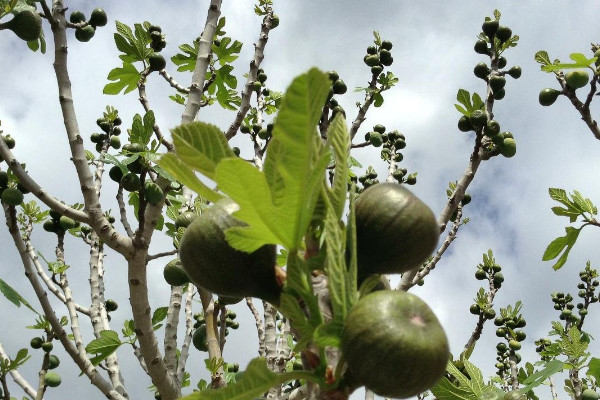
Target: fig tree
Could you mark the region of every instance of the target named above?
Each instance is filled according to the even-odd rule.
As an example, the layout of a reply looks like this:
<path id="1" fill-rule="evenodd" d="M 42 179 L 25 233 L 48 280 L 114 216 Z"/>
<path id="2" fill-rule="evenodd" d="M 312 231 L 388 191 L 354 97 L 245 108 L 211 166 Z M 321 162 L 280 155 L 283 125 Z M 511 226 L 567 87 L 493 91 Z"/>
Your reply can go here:
<path id="1" fill-rule="evenodd" d="M 272 245 L 265 245 L 251 253 L 242 252 L 231 247 L 225 238 L 225 231 L 230 228 L 237 227 L 243 227 L 245 224 L 230 215 L 240 207 L 228 198 L 220 201 L 199 216 L 187 227 L 180 244 L 180 258 L 184 269 L 193 283 L 219 295 L 238 297 L 256 297 L 278 305 L 281 288 L 276 278 L 275 272 L 276 264 L 276 247 Z"/>
<path id="2" fill-rule="evenodd" d="M 439 235 L 439 229 L 434 215 L 429 207 L 402 185 L 391 183 L 381 183 L 370 187 L 360 194 L 356 203 L 356 225 L 358 264 L 359 275 L 364 276 L 372 274 L 395 273 L 400 273 L 408 271 L 422 264 L 436 247 Z"/>
<path id="3" fill-rule="evenodd" d="M 418 296 L 402 291 L 381 290 L 371 293 L 360 299 L 350 311 L 344 323 L 342 334 L 342 350 L 350 373 L 357 381 L 381 396 L 397 398 L 408 398 L 423 392 L 433 386 L 444 374 L 449 357 L 448 342 L 444 331 L 434 313 Z"/>

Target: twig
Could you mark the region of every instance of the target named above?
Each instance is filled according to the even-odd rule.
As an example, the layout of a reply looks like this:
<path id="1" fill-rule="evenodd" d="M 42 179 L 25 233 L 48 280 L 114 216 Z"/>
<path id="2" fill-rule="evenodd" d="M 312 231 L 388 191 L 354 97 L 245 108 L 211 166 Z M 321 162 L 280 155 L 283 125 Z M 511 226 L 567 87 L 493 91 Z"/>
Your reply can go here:
<path id="1" fill-rule="evenodd" d="M 253 303 L 252 298 L 248 297 L 246 299 L 246 303 L 252 314 L 255 320 L 256 328 L 257 328 L 258 340 L 259 345 L 258 348 L 258 353 L 260 357 L 266 357 L 265 334 L 265 330 L 263 322 L 261 317 Z"/>
<path id="2" fill-rule="evenodd" d="M 181 309 L 183 290 L 183 286 L 171 286 L 171 293 L 169 302 L 165 327 L 164 346 L 165 362 L 168 373 L 175 377 L 177 373 L 177 330 L 179 322 L 179 316 Z"/>
<path id="3" fill-rule="evenodd" d="M 225 135 L 228 140 L 235 136 L 250 108 L 251 97 L 254 90 L 254 82 L 257 81 L 257 74 L 264 57 L 264 52 L 268 39 L 270 30 L 272 29 L 272 17 L 273 13 L 269 6 L 268 12 L 265 16 L 261 25 L 261 29 L 258 40 L 254 47 L 255 49 L 253 58 L 250 63 L 248 76 L 241 95 L 241 103 L 237 113 L 235 119 L 230 126 Z"/>
<path id="4" fill-rule="evenodd" d="M 176 249 L 169 251 L 165 252 L 161 252 L 154 255 L 149 255 L 147 258 L 148 261 L 168 256 L 172 256 L 177 254 L 178 253 L 178 249 Z"/>
<path id="5" fill-rule="evenodd" d="M 28 254 L 25 244 L 17 226 L 15 208 L 4 206 L 7 226 L 21 257 L 21 260 L 25 268 L 25 275 L 29 279 L 33 289 L 41 305 L 45 315 L 51 325 L 54 336 L 61 342 L 66 351 L 84 374 L 90 379 L 91 383 L 95 386 L 110 399 L 117 400 L 125 400 L 125 398 L 112 388 L 109 382 L 102 377 L 86 356 L 81 354 L 70 339 L 55 314 L 52 306 L 49 301 L 46 293 L 36 277 L 36 273 Z"/>
<path id="6" fill-rule="evenodd" d="M 192 286 L 190 285 L 186 293 L 185 315 L 186 317 L 185 322 L 185 334 L 178 363 L 177 372 L 177 376 L 178 382 L 183 382 L 184 375 L 186 367 L 187 360 L 189 355 L 190 344 L 192 339 L 193 327 L 194 321 L 192 312 L 193 298 Z"/>
<path id="7" fill-rule="evenodd" d="M 188 100 L 181 120 L 181 124 L 193 122 L 201 107 L 202 94 L 204 87 L 205 75 L 209 65 L 213 39 L 215 34 L 219 17 L 221 13 L 221 0 L 211 0 L 204 29 L 200 37 L 199 42 L 198 54 L 196 62 L 196 66 L 193 73 Z"/>

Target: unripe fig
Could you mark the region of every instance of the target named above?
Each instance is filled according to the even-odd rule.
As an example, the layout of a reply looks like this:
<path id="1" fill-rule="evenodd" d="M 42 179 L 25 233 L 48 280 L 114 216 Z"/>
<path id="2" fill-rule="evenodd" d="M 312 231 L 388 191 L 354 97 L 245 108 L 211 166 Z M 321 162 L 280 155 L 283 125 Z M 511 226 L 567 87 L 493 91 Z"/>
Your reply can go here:
<path id="1" fill-rule="evenodd" d="M 589 81 L 589 75 L 587 71 L 581 70 L 570 70 L 565 76 L 565 80 L 568 86 L 573 89 L 578 89 L 586 86 Z"/>
<path id="2" fill-rule="evenodd" d="M 486 41 L 482 40 L 479 40 L 475 43 L 474 48 L 475 52 L 479 54 L 482 54 L 486 55 L 490 53 L 489 52 L 488 46 Z"/>
<path id="3" fill-rule="evenodd" d="M 487 64 L 483 62 L 479 63 L 475 66 L 473 71 L 475 76 L 481 79 L 487 79 L 491 71 Z"/>
<path id="4" fill-rule="evenodd" d="M 507 72 L 512 78 L 517 79 L 521 77 L 522 71 L 521 67 L 517 66 L 512 66 Z"/>
<path id="5" fill-rule="evenodd" d="M 103 9 L 99 8 L 95 8 L 92 12 L 89 22 L 89 24 L 95 27 L 99 26 L 101 27 L 106 25 L 107 23 L 107 17 L 106 13 Z"/>
<path id="6" fill-rule="evenodd" d="M 79 11 L 73 11 L 71 14 L 69 19 L 71 23 L 77 24 L 78 23 L 85 22 L 86 20 L 85 14 L 83 12 Z"/>
<path id="7" fill-rule="evenodd" d="M 493 37 L 497 30 L 499 26 L 499 21 L 497 20 L 486 19 L 482 25 L 482 29 L 485 34 L 491 39 Z"/>
<path id="8" fill-rule="evenodd" d="M 182 265 L 180 259 L 175 259 L 168 262 L 163 271 L 163 276 L 165 280 L 169 285 L 174 286 L 181 286 L 185 284 L 190 282 L 189 278 Z"/>
<path id="9" fill-rule="evenodd" d="M 480 129 L 482 127 L 487 124 L 487 113 L 483 110 L 474 110 L 469 117 L 469 121 L 472 126 L 476 129 Z"/>
<path id="10" fill-rule="evenodd" d="M 166 66 L 166 61 L 164 57 L 159 53 L 153 52 L 148 56 L 149 68 L 150 71 L 159 71 L 165 68 Z"/>
<path id="11" fill-rule="evenodd" d="M 8 187 L 2 191 L 1 199 L 3 203 L 9 206 L 17 206 L 23 202 L 24 196 L 22 192 L 16 188 L 12 187 Z"/>
<path id="12" fill-rule="evenodd" d="M 347 87 L 343 80 L 339 79 L 334 82 L 333 87 L 334 94 L 336 94 L 340 95 L 346 93 L 347 89 Z"/>
<path id="13" fill-rule="evenodd" d="M 403 186 L 393 183 L 382 183 L 373 186 L 361 193 L 356 203 L 356 223 L 359 276 L 365 276 L 371 274 L 394 273 L 400 273 L 408 271 L 422 264 L 436 247 L 439 235 L 439 231 L 435 217 L 429 207 Z"/>
<path id="14" fill-rule="evenodd" d="M 76 28 L 75 32 L 75 36 L 78 41 L 83 42 L 88 42 L 95 34 L 95 30 L 93 26 L 89 25 L 80 28 Z"/>
<path id="15" fill-rule="evenodd" d="M 381 43 L 381 48 L 389 51 L 390 50 L 392 49 L 393 45 L 391 41 L 387 40 L 383 40 Z"/>
<path id="16" fill-rule="evenodd" d="M 458 129 L 463 132 L 467 132 L 475 130 L 473 126 L 472 126 L 468 116 L 464 115 L 462 116 L 461 116 L 458 122 Z"/>
<path id="17" fill-rule="evenodd" d="M 4 28 L 12 31 L 21 39 L 27 41 L 33 41 L 40 38 L 42 31 L 42 23 L 41 18 L 38 13 L 33 10 L 26 9 L 19 12 L 9 21 L 0 25 Z"/>
<path id="18" fill-rule="evenodd" d="M 512 36 L 512 30 L 506 26 L 499 26 L 495 34 L 496 38 L 498 38 L 501 43 L 505 42 L 511 38 Z"/>

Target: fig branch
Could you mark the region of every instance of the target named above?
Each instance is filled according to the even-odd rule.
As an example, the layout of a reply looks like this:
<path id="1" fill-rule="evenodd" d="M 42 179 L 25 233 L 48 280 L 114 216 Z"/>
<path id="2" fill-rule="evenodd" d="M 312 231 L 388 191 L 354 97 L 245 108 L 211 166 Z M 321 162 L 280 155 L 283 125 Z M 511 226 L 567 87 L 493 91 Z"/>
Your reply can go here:
<path id="1" fill-rule="evenodd" d="M 190 92 L 186 104 L 184 113 L 182 115 L 181 124 L 190 123 L 195 119 L 201 107 L 202 93 L 204 87 L 205 75 L 210 62 L 210 57 L 212 50 L 212 42 L 217 28 L 217 24 L 221 11 L 221 0 L 211 0 L 207 16 L 205 27 L 200 37 L 199 42 L 198 54 L 194 71 L 192 77 L 192 83 L 190 87 Z"/>
<path id="2" fill-rule="evenodd" d="M 116 232 L 110 225 L 103 214 L 99 198 L 94 187 L 93 176 L 88 166 L 74 106 L 67 60 L 68 52 L 66 31 L 65 7 L 62 0 L 53 0 L 52 14 L 57 23 L 52 25 L 52 29 L 55 46 L 55 59 L 54 63 L 55 73 L 57 79 L 59 99 L 72 156 L 73 161 L 82 191 L 86 212 L 88 213 L 89 223 L 107 245 L 123 255 L 131 251 L 130 241 Z"/>
<path id="3" fill-rule="evenodd" d="M 55 337 L 59 339 L 66 351 L 84 374 L 90 379 L 91 383 L 95 386 L 110 399 L 115 400 L 125 400 L 127 399 L 116 391 L 109 382 L 105 380 L 91 363 L 87 357 L 86 353 L 81 354 L 72 342 L 56 316 L 45 291 L 37 279 L 35 269 L 28 255 L 27 249 L 17 226 L 15 208 L 12 206 L 4 206 L 6 221 L 8 227 L 14 243 L 19 252 L 23 264 L 25 268 L 25 275 L 29 280 L 40 303 L 46 317 L 50 323 Z"/>
<path id="4" fill-rule="evenodd" d="M 253 58 L 250 62 L 248 77 L 242 91 L 242 100 L 234 120 L 228 129 L 225 135 L 228 140 L 236 135 L 250 107 L 251 96 L 254 91 L 254 84 L 257 80 L 258 70 L 264 58 L 264 51 L 267 43 L 270 30 L 274 28 L 273 23 L 273 11 L 269 6 L 267 13 L 263 19 L 263 23 L 261 25 L 261 29 L 258 40 L 254 47 L 254 53 Z"/>
<path id="5" fill-rule="evenodd" d="M 37 392 L 26 379 L 19 373 L 18 369 L 10 369 L 9 373 L 16 384 L 21 387 L 26 394 L 32 398 L 37 398 Z M 1 342 L 0 344 L 0 360 L 9 360 L 9 356 L 5 351 Z M 6 384 L 6 380 L 2 378 L 2 387 L 4 395 L 10 398 L 10 392 Z"/>

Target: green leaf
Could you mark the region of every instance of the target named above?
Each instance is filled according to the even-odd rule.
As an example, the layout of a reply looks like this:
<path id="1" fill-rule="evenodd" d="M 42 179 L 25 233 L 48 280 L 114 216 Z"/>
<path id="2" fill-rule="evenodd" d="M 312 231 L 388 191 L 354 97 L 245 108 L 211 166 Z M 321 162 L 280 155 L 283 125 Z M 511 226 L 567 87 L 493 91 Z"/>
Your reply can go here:
<path id="1" fill-rule="evenodd" d="M 103 92 L 104 94 L 115 95 L 123 91 L 124 95 L 136 89 L 141 76 L 133 64 L 127 62 L 123 62 L 123 68 L 115 68 L 109 72 L 107 79 L 116 82 L 109 83 L 104 87 Z"/>
<path id="2" fill-rule="evenodd" d="M 481 371 L 473 364 L 464 358 L 463 362 L 470 378 L 465 375 L 450 361 L 448 362 L 446 371 L 456 379 L 457 385 L 453 384 L 445 377 L 440 380 L 430 391 L 440 400 L 477 400 L 489 387 L 484 384 Z"/>
<path id="3" fill-rule="evenodd" d="M 470 115 L 470 114 L 474 109 L 474 108 L 471 102 L 471 98 L 470 94 L 467 90 L 461 89 L 459 89 L 457 93 L 457 97 L 456 98 L 459 103 L 463 105 L 468 113 L 464 115 Z"/>
<path id="4" fill-rule="evenodd" d="M 334 118 L 328 130 L 328 144 L 333 149 L 333 153 L 335 157 L 335 172 L 333 185 L 330 191 L 328 191 L 333 209 L 337 218 L 341 218 L 345 207 L 347 192 L 347 177 L 349 169 L 348 162 L 350 143 L 348 131 L 342 113 L 338 113 Z"/>
<path id="5" fill-rule="evenodd" d="M 547 52 L 545 51 L 538 51 L 535 55 L 534 60 L 535 58 L 535 61 L 541 64 L 544 66 L 548 65 L 552 63 Z M 543 68 L 542 66 L 542 70 L 544 70 Z M 545 71 L 548 72 L 550 71 Z"/>
<path id="6" fill-rule="evenodd" d="M 183 397 L 179 400 L 251 400 L 261 396 L 265 392 L 275 386 L 291 380 L 299 379 L 303 379 L 311 381 L 318 381 L 317 377 L 312 373 L 301 371 L 293 371 L 280 374 L 276 374 L 268 369 L 265 358 L 256 358 L 251 360 L 244 372 L 243 377 L 238 381 L 223 388 L 216 390 L 209 390 L 199 391 Z"/>
<path id="7" fill-rule="evenodd" d="M 178 126 L 171 131 L 177 155 L 182 161 L 209 178 L 214 179 L 216 167 L 221 160 L 228 157 L 237 158 L 229 146 L 224 134 L 219 128 L 214 125 L 200 122 L 193 122 L 188 124 Z"/>
<path id="8" fill-rule="evenodd" d="M 184 54 L 180 53 L 177 54 L 171 58 L 173 63 L 178 66 L 178 72 L 190 71 L 194 71 L 196 63 L 198 53 L 199 45 L 199 41 L 194 41 L 194 46 L 187 44 L 180 45 L 179 48 Z"/>
<path id="9" fill-rule="evenodd" d="M 348 297 L 349 289 L 355 290 L 355 288 L 347 288 L 348 281 L 346 278 L 347 271 L 345 259 L 345 231 L 340 227 L 339 219 L 336 215 L 329 201 L 324 199 L 327 206 L 327 210 L 325 220 L 325 236 L 326 250 L 325 271 L 327 276 L 334 322 L 342 325 L 350 308 L 351 301 Z"/>
<path id="10" fill-rule="evenodd" d="M 314 331 L 313 342 L 317 345 L 321 347 L 341 347 L 341 333 L 344 326 L 343 321 L 335 320 L 321 325 Z"/>
<path id="11" fill-rule="evenodd" d="M 218 60 L 220 65 L 224 66 L 233 62 L 238 58 L 242 48 L 242 43 L 236 40 L 231 43 L 232 39 L 228 37 L 224 37 L 220 39 L 219 47 L 213 44 L 212 49 L 214 54 Z"/>
<path id="12" fill-rule="evenodd" d="M 90 359 L 93 365 L 97 365 L 117 350 L 122 343 L 119 338 L 117 332 L 110 330 L 102 330 L 100 333 L 100 338 L 91 341 L 86 347 L 86 351 L 92 354 L 96 354 L 96 356 Z"/>
<path id="13" fill-rule="evenodd" d="M 592 357 L 589 362 L 588 365 L 588 369 L 586 373 L 589 376 L 593 376 L 598 384 L 600 381 L 600 359 L 595 357 Z"/>
<path id="14" fill-rule="evenodd" d="M 169 153 L 164 155 L 157 161 L 158 165 L 174 177 L 184 185 L 204 198 L 212 202 L 216 202 L 224 196 L 211 189 L 201 181 L 190 167 L 173 153 Z"/>
<path id="15" fill-rule="evenodd" d="M 554 374 L 562 370 L 564 366 L 563 362 L 559 360 L 551 360 L 545 364 L 545 367 L 541 370 L 527 377 L 522 383 L 526 386 L 520 389 L 525 393 L 540 385 L 548 378 Z"/>
<path id="16" fill-rule="evenodd" d="M 11 359 L 9 364 L 8 366 L 8 370 L 15 370 L 17 369 L 28 361 L 31 357 L 28 353 L 28 349 L 24 348 L 21 348 L 17 353 L 17 354 L 14 359 Z"/>
<path id="17" fill-rule="evenodd" d="M 312 216 L 329 158 L 327 151 L 321 144 L 316 129 L 329 88 L 328 76 L 314 68 L 294 80 L 287 91 L 278 114 L 264 165 L 264 171 L 260 172 L 242 160 L 238 159 L 224 159 L 216 168 L 216 178 L 219 188 L 237 202 L 241 208 L 235 216 L 249 225 L 248 227 L 229 229 L 226 233 L 227 239 L 232 246 L 242 251 L 252 251 L 267 243 L 280 244 L 289 250 L 299 248 Z"/>
<path id="18" fill-rule="evenodd" d="M 150 40 L 148 33 L 141 24 L 135 24 L 133 30 L 127 25 L 119 21 L 115 22 L 117 31 L 114 35 L 115 43 L 118 49 L 125 54 L 118 56 L 125 62 L 129 63 L 145 60 L 152 51 L 147 45 Z"/>
<path id="19" fill-rule="evenodd" d="M 152 318 L 152 324 L 155 325 L 161 322 L 167 317 L 168 311 L 168 307 L 158 307 L 154 312 Z"/>
<path id="20" fill-rule="evenodd" d="M 35 313 L 39 315 L 39 313 L 15 290 L 7 283 L 4 280 L 0 279 L 0 291 L 4 296 L 4 297 L 19 308 L 22 304 L 24 305 Z"/>
<path id="21" fill-rule="evenodd" d="M 569 56 L 575 63 L 559 63 L 546 65 L 542 66 L 542 70 L 548 72 L 552 72 L 560 70 L 568 69 L 587 68 L 591 66 L 595 62 L 595 58 L 588 59 L 584 54 L 580 53 L 573 53 Z"/>
<path id="22" fill-rule="evenodd" d="M 554 271 L 560 269 L 566 262 L 569 253 L 576 241 L 581 230 L 581 228 L 565 227 L 566 235 L 555 239 L 549 244 L 544 253 L 542 259 L 544 261 L 548 261 L 558 257 L 562 251 L 562 255 L 553 267 Z"/>

